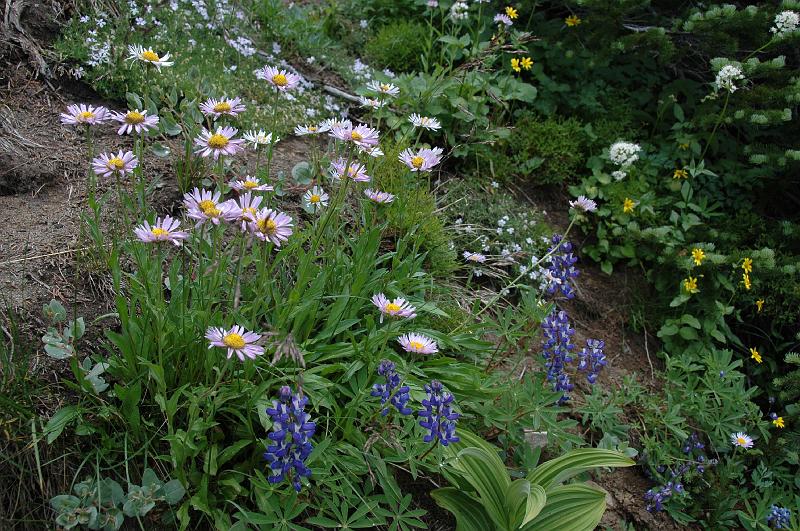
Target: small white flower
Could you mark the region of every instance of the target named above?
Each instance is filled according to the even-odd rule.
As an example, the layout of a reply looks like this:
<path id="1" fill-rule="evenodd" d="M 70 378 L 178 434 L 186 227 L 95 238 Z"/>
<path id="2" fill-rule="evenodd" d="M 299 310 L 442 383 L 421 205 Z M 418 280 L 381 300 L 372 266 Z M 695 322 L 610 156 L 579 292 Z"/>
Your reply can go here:
<path id="1" fill-rule="evenodd" d="M 314 187 L 306 192 L 303 197 L 304 204 L 307 209 L 317 212 L 328 205 L 329 195 L 320 187 L 315 185 Z"/>
<path id="2" fill-rule="evenodd" d="M 714 84 L 717 90 L 723 89 L 728 91 L 731 93 L 735 92 L 738 88 L 735 84 L 736 81 L 744 79 L 742 71 L 739 67 L 732 65 L 725 65 L 718 71 Z"/>
<path id="3" fill-rule="evenodd" d="M 491 184 L 492 188 L 497 189 L 499 188 L 499 183 L 495 181 L 492 181 Z"/>
<path id="4" fill-rule="evenodd" d="M 613 144 L 609 149 L 609 157 L 612 162 L 624 168 L 634 164 L 639 159 L 639 155 L 641 148 L 638 144 L 622 141 L 620 141 Z"/>
<path id="5" fill-rule="evenodd" d="M 776 37 L 782 37 L 787 35 L 796 31 L 800 25 L 800 15 L 796 12 L 787 10 L 777 14 L 774 20 L 775 25 L 770 30 L 771 32 L 776 34 Z"/>

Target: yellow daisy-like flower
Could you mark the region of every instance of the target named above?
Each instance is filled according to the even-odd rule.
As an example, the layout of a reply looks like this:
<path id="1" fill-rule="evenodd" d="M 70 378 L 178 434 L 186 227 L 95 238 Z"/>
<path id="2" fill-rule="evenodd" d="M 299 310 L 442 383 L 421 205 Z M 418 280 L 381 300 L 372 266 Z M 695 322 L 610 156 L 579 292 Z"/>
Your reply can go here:
<path id="1" fill-rule="evenodd" d="M 525 57 L 521 59 L 520 64 L 522 68 L 526 70 L 530 70 L 533 64 L 533 60 L 529 57 Z"/>
<path id="2" fill-rule="evenodd" d="M 634 211 L 635 203 L 632 199 L 626 197 L 623 203 L 623 213 L 631 213 Z"/>
<path id="3" fill-rule="evenodd" d="M 753 263 L 751 258 L 748 257 L 743 260 L 741 267 L 744 271 L 746 273 L 752 273 Z"/>
<path id="4" fill-rule="evenodd" d="M 673 178 L 676 179 L 684 179 L 688 178 L 688 172 L 684 169 L 680 168 L 682 169 L 675 169 L 673 173 Z"/>
<path id="5" fill-rule="evenodd" d="M 512 58 L 510 61 L 511 67 L 515 72 L 521 72 L 520 61 L 520 60 L 516 58 Z"/>
<path id="6" fill-rule="evenodd" d="M 688 293 L 693 294 L 699 292 L 698 281 L 696 277 L 690 276 L 683 280 L 683 284 L 684 290 Z"/>
<path id="7" fill-rule="evenodd" d="M 781 429 L 785 428 L 785 423 L 783 417 L 778 417 L 772 420 L 772 422 L 774 426 Z"/>
<path id="8" fill-rule="evenodd" d="M 688 150 L 689 148 L 689 144 L 687 143 L 679 143 L 678 147 L 682 150 Z"/>
<path id="9" fill-rule="evenodd" d="M 508 17 L 513 20 L 517 18 L 518 17 L 518 13 L 516 9 L 510 6 L 509 6 L 505 8 L 505 12 Z"/>
<path id="10" fill-rule="evenodd" d="M 699 248 L 694 248 L 691 253 L 695 265 L 700 266 L 705 258 L 706 256 L 703 250 Z"/>
<path id="11" fill-rule="evenodd" d="M 751 347 L 749 350 L 751 359 L 755 360 L 757 363 L 761 364 L 763 360 L 762 361 L 762 357 L 756 348 Z"/>
<path id="12" fill-rule="evenodd" d="M 575 15 L 571 15 L 565 19 L 565 24 L 569 27 L 573 27 L 578 26 L 582 22 L 580 18 Z"/>
<path id="13" fill-rule="evenodd" d="M 750 290 L 751 288 L 751 282 L 750 277 L 747 273 L 743 273 L 743 283 L 746 290 Z"/>
<path id="14" fill-rule="evenodd" d="M 759 299 L 755 302 L 757 309 L 757 313 L 761 313 L 765 300 L 763 299 Z"/>

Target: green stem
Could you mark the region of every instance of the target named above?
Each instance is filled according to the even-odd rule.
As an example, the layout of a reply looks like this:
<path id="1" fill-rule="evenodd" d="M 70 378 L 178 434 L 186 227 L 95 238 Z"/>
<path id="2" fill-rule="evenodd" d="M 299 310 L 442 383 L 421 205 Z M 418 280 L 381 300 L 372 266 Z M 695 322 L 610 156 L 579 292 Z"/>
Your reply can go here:
<path id="1" fill-rule="evenodd" d="M 703 160 L 708 149 L 718 128 L 721 123 L 728 106 L 729 101 L 731 92 L 729 90 L 726 95 L 725 101 L 722 109 L 720 113 L 709 137 L 706 143 L 706 145 L 701 155 L 700 159 Z"/>

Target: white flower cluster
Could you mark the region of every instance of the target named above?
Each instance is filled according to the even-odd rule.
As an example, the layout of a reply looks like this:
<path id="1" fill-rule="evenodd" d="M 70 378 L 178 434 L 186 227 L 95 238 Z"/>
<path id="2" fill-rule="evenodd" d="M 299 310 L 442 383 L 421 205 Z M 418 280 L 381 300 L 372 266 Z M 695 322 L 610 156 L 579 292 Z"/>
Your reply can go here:
<path id="1" fill-rule="evenodd" d="M 735 92 L 738 88 L 735 83 L 738 80 L 745 79 L 742 70 L 738 67 L 730 64 L 723 66 L 718 72 L 714 84 L 717 90 L 723 89 L 728 91 L 731 93 Z"/>
<path id="2" fill-rule="evenodd" d="M 796 31 L 800 25 L 800 15 L 796 12 L 787 10 L 777 14 L 774 20 L 774 26 L 769 30 L 777 36 L 775 37 L 783 37 Z"/>
<path id="3" fill-rule="evenodd" d="M 627 169 L 637 161 L 642 148 L 637 144 L 624 141 L 620 141 L 611 145 L 609 149 L 609 160 L 621 168 L 611 174 L 619 181 L 627 175 Z"/>
<path id="4" fill-rule="evenodd" d="M 227 43 L 238 52 L 245 57 L 249 57 L 254 55 L 257 51 L 252 42 L 248 37 L 240 36 L 234 39 L 227 39 Z"/>
<path id="5" fill-rule="evenodd" d="M 469 5 L 462 1 L 456 1 L 452 6 L 450 10 L 450 17 L 454 22 L 458 22 L 466 19 L 468 16 Z"/>

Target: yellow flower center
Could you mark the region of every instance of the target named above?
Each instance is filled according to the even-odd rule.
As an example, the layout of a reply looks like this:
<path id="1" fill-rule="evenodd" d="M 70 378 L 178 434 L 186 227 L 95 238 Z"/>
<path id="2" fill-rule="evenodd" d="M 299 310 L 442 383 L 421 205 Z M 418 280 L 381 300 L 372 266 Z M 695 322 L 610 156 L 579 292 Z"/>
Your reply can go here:
<path id="1" fill-rule="evenodd" d="M 107 164 L 110 169 L 115 170 L 121 170 L 124 168 L 125 164 L 123 160 L 117 157 L 114 157 L 109 160 Z"/>
<path id="2" fill-rule="evenodd" d="M 421 342 L 417 341 L 412 341 L 409 343 L 409 347 L 413 350 L 421 350 L 425 347 L 424 346 Z"/>
<path id="3" fill-rule="evenodd" d="M 214 111 L 218 113 L 226 113 L 231 111 L 232 109 L 230 103 L 226 102 L 218 102 L 213 108 Z"/>
<path id="4" fill-rule="evenodd" d="M 358 141 L 363 140 L 363 136 L 358 132 L 354 130 L 351 133 L 351 139 L 354 141 Z"/>
<path id="5" fill-rule="evenodd" d="M 411 163 L 413 167 L 418 169 L 422 167 L 424 160 L 421 156 L 416 156 L 411 159 Z"/>
<path id="6" fill-rule="evenodd" d="M 90 111 L 83 111 L 77 115 L 77 119 L 80 121 L 85 121 L 91 119 L 95 117 L 94 113 Z"/>
<path id="7" fill-rule="evenodd" d="M 309 202 L 314 203 L 318 203 L 322 200 L 321 199 L 320 195 L 316 194 L 312 194 L 309 199 Z"/>
<path id="8" fill-rule="evenodd" d="M 280 74 L 277 74 L 272 77 L 272 81 L 275 85 L 283 87 L 284 86 L 288 85 L 288 81 L 286 76 L 284 74 L 278 73 Z"/>
<path id="9" fill-rule="evenodd" d="M 242 218 L 249 219 L 252 217 L 255 217 L 256 213 L 255 209 L 251 207 L 246 207 L 242 209 Z"/>
<path id="10" fill-rule="evenodd" d="M 400 311 L 401 309 L 400 305 L 399 305 L 395 303 L 391 302 L 387 304 L 385 308 L 388 313 L 395 313 Z"/>
<path id="11" fill-rule="evenodd" d="M 315 126 L 309 126 L 308 129 L 309 132 L 315 132 L 319 129 Z"/>
<path id="12" fill-rule="evenodd" d="M 156 227 L 151 230 L 151 232 L 154 236 L 159 237 L 164 237 L 170 234 L 169 233 L 168 231 L 161 228 Z"/>
<path id="13" fill-rule="evenodd" d="M 244 348 L 246 344 L 244 338 L 239 334 L 234 333 L 230 333 L 223 337 L 223 343 L 228 347 L 234 349 L 240 349 Z"/>
<path id="14" fill-rule="evenodd" d="M 213 217 L 218 216 L 221 212 L 217 207 L 217 206 L 213 201 L 209 200 L 204 200 L 199 203 L 199 207 L 206 216 Z"/>
<path id="15" fill-rule="evenodd" d="M 258 221 L 258 227 L 261 232 L 265 234 L 271 235 L 275 234 L 277 229 L 277 225 L 275 221 L 271 218 L 266 218 L 268 219 L 263 219 Z"/>
<path id="16" fill-rule="evenodd" d="M 159 56 L 154 52 L 151 50 L 147 50 L 143 52 L 142 52 L 141 56 L 140 56 L 143 60 L 152 62 L 156 62 L 160 60 Z"/>
<path id="17" fill-rule="evenodd" d="M 737 443 L 740 445 L 745 445 L 747 441 L 746 440 L 744 437 L 737 437 Z"/>
<path id="18" fill-rule="evenodd" d="M 126 123 L 134 125 L 143 123 L 145 121 L 145 117 L 143 114 L 136 111 L 131 111 L 126 114 L 125 119 Z"/>
<path id="19" fill-rule="evenodd" d="M 390 85 L 388 84 L 381 84 L 380 87 L 381 91 L 386 92 L 388 92 L 390 89 Z"/>
<path id="20" fill-rule="evenodd" d="M 209 138 L 208 143 L 209 147 L 216 149 L 221 149 L 225 147 L 229 142 L 228 138 L 221 134 L 215 133 Z"/>
<path id="21" fill-rule="evenodd" d="M 259 183 L 255 181 L 250 180 L 246 180 L 243 184 L 244 188 L 251 190 L 259 186 Z"/>

